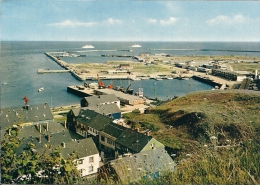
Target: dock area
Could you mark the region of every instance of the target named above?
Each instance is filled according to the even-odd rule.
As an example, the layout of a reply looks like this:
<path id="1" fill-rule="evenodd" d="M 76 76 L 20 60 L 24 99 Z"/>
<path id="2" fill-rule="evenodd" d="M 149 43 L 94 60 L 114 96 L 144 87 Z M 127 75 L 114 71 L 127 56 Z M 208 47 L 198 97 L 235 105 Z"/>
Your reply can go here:
<path id="1" fill-rule="evenodd" d="M 81 97 L 86 97 L 95 95 L 94 93 L 94 89 L 84 87 L 83 85 L 77 85 L 75 86 L 69 86 L 67 87 L 67 91 Z"/>

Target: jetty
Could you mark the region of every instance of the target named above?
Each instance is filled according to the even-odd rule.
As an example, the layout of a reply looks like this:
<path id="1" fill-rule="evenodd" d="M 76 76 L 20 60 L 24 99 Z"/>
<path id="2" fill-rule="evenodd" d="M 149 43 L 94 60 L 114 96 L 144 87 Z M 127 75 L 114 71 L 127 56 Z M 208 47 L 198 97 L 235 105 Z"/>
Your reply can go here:
<path id="1" fill-rule="evenodd" d="M 71 71 L 69 70 L 48 70 L 50 69 L 46 70 L 42 69 L 38 69 L 37 73 L 41 74 L 48 73 L 67 73 Z"/>
<path id="2" fill-rule="evenodd" d="M 79 74 L 75 73 L 77 72 L 70 68 L 70 65 L 65 62 L 58 57 L 54 56 L 47 52 L 45 52 L 45 55 L 52 59 L 54 61 L 62 67 L 66 69 L 61 71 L 66 72 L 64 71 L 69 72 L 74 76 L 74 77 L 81 81 L 83 81 L 87 79 L 85 78 Z M 53 70 L 51 71 L 56 71 L 56 72 L 60 70 Z"/>
<path id="3" fill-rule="evenodd" d="M 78 85 L 74 86 L 68 86 L 67 88 L 67 92 L 69 92 L 78 96 L 83 97 L 93 96 L 94 94 L 94 89 L 84 87 L 83 85 Z"/>

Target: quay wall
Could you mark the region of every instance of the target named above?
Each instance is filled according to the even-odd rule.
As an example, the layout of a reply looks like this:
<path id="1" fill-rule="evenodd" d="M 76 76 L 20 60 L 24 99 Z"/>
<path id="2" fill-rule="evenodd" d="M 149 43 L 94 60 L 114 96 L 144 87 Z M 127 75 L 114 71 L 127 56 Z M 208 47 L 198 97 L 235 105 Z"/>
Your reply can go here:
<path id="1" fill-rule="evenodd" d="M 69 70 L 48 70 L 38 69 L 37 73 L 41 74 L 46 73 L 67 73 L 71 71 Z"/>
<path id="2" fill-rule="evenodd" d="M 46 52 L 45 51 L 45 55 L 52 59 L 54 61 L 62 67 L 69 71 L 75 78 L 81 81 L 87 80 L 86 79 L 80 76 L 73 71 L 68 68 L 68 64 L 64 61 L 61 60 L 56 57 L 52 56 L 50 53 Z"/>
<path id="3" fill-rule="evenodd" d="M 84 90 L 80 90 L 77 86 L 68 86 L 67 88 L 67 92 L 73 93 L 74 94 L 80 97 L 85 97 L 92 96 L 92 95 L 88 93 L 83 91 Z"/>
<path id="4" fill-rule="evenodd" d="M 220 89 L 223 84 L 221 83 L 219 83 L 210 79 L 210 78 L 201 77 L 201 76 L 200 76 L 195 75 L 191 77 L 196 80 L 201 82 L 206 83 L 215 87 L 216 86 L 218 86 Z"/>

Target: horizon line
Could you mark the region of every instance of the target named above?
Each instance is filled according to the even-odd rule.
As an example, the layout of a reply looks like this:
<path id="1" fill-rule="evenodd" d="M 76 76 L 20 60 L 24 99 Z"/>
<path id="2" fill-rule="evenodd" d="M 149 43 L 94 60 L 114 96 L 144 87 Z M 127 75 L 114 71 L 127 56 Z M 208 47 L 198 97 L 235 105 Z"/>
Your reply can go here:
<path id="1" fill-rule="evenodd" d="M 253 41 L 249 40 L 244 41 L 234 40 L 226 41 L 228 40 L 207 40 L 209 41 L 203 40 L 191 40 L 193 41 L 185 40 L 181 40 L 175 41 L 171 40 L 167 41 L 161 40 L 153 40 L 155 41 L 147 40 L 134 40 L 136 41 L 130 40 L 132 41 L 126 40 L 121 40 L 123 41 L 115 40 L 0 40 L 0 42 L 260 42 L 260 40 Z"/>

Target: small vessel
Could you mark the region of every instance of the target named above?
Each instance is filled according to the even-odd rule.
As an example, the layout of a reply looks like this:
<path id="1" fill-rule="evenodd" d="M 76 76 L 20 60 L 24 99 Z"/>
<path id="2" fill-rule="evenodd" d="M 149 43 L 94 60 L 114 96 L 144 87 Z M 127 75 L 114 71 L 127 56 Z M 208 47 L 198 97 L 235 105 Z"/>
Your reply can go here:
<path id="1" fill-rule="evenodd" d="M 165 78 L 168 80 L 172 80 L 174 78 L 170 77 Z"/>
<path id="2" fill-rule="evenodd" d="M 141 45 L 135 44 L 130 47 L 141 47 Z"/>
<path id="3" fill-rule="evenodd" d="M 140 77 L 141 80 L 149 80 L 149 77 Z"/>
<path id="4" fill-rule="evenodd" d="M 44 90 L 44 88 L 42 87 L 38 89 L 38 92 L 40 92 Z"/>
<path id="5" fill-rule="evenodd" d="M 138 81 L 142 79 L 138 77 L 131 77 L 130 79 L 134 81 Z"/>
<path id="6" fill-rule="evenodd" d="M 154 80 L 160 81 L 164 79 L 161 78 L 157 78 Z"/>
<path id="7" fill-rule="evenodd" d="M 8 83 L 4 82 L 3 85 L 6 85 Z"/>
<path id="8" fill-rule="evenodd" d="M 86 49 L 93 48 L 95 47 L 91 45 L 90 45 L 86 45 L 81 48 L 88 48 Z"/>
<path id="9" fill-rule="evenodd" d="M 87 86 L 89 86 L 89 88 L 94 89 L 98 89 L 98 83 L 91 83 Z"/>
<path id="10" fill-rule="evenodd" d="M 157 75 L 154 79 L 158 81 L 163 80 L 162 77 L 158 76 Z"/>

